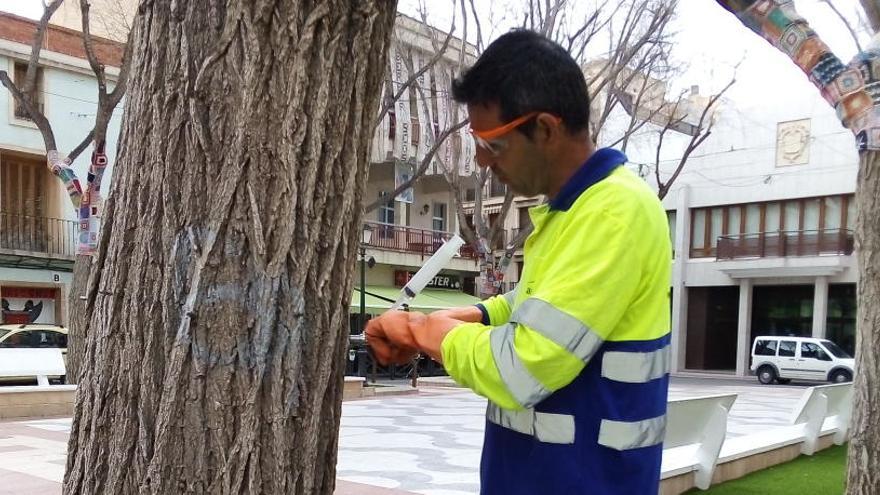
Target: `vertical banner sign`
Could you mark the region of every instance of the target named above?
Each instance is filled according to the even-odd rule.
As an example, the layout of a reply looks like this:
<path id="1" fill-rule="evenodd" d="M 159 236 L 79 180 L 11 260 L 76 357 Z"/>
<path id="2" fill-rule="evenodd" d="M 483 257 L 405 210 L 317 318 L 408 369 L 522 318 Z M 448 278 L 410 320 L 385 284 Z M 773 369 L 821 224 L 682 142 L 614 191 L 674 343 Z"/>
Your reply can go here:
<path id="1" fill-rule="evenodd" d="M 444 71 L 441 60 L 432 68 L 436 101 L 436 112 L 432 120 L 432 132 L 437 136 L 446 129 L 446 124 L 448 117 L 448 104 L 447 99 L 448 95 L 447 91 L 448 85 L 444 75 Z M 446 148 L 448 145 L 448 139 L 442 142 L 433 161 L 433 173 L 436 174 L 440 173 L 437 166 L 439 160 L 435 157 L 446 159 Z"/>
<path id="2" fill-rule="evenodd" d="M 402 161 L 407 161 L 410 156 L 410 130 L 411 126 L 410 117 L 410 91 L 408 87 L 401 94 L 396 103 L 396 124 L 395 147 L 394 157 Z M 408 71 L 402 58 L 406 55 L 402 48 L 398 45 L 394 51 L 393 62 L 393 86 L 397 91 L 405 83 L 409 76 Z"/>
<path id="3" fill-rule="evenodd" d="M 388 121 L 389 117 L 386 113 L 381 122 L 377 125 L 373 136 L 370 159 L 370 163 L 379 163 L 385 161 L 386 157 L 386 146 L 388 138 Z M 389 89 L 387 81 L 383 81 L 382 89 L 378 103 L 376 116 L 380 114 L 382 109 L 387 102 L 386 93 Z"/>
<path id="4" fill-rule="evenodd" d="M 424 135 L 424 129 L 427 125 L 428 120 L 425 114 L 426 105 L 428 105 L 432 96 L 430 89 L 426 85 L 426 80 L 425 73 L 421 73 L 415 82 L 413 94 L 413 98 L 416 103 L 416 120 L 418 127 L 414 126 L 411 130 L 416 141 L 413 151 L 416 163 L 420 163 L 424 157 L 428 149 L 426 141 L 423 137 Z M 421 68 L 421 58 L 417 50 L 412 50 L 412 68 L 417 71 Z"/>

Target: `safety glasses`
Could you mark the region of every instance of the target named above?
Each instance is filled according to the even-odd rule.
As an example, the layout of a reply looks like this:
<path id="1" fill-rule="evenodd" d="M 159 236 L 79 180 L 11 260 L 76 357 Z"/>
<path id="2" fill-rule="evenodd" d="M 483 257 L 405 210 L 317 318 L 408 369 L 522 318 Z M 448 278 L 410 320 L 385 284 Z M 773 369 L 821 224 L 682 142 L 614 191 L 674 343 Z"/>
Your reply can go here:
<path id="1" fill-rule="evenodd" d="M 501 126 L 491 129 L 480 131 L 476 130 L 471 127 L 470 131 L 477 146 L 489 152 L 493 157 L 497 157 L 507 147 L 507 141 L 498 138 L 508 133 L 539 115 L 542 112 L 534 111 L 521 116 Z M 557 122 L 561 122 L 561 118 L 553 116 Z"/>

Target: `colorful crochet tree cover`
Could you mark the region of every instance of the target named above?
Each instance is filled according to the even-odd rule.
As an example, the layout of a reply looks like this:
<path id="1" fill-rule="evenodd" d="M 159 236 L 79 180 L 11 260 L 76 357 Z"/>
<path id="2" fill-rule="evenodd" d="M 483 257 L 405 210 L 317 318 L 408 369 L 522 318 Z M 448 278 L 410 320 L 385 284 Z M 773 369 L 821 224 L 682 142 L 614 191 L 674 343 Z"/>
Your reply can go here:
<path id="1" fill-rule="evenodd" d="M 101 183 L 108 162 L 105 152 L 105 142 L 95 144 L 88 173 L 86 190 L 84 192 L 76 173 L 70 168 L 71 160 L 67 157 L 62 157 L 57 150 L 50 150 L 47 154 L 48 167 L 65 185 L 78 216 L 78 220 L 76 236 L 76 255 L 93 255 L 97 250 L 97 237 L 100 229 Z"/>
<path id="2" fill-rule="evenodd" d="M 796 11 L 793 0 L 715 0 L 722 6 L 737 16 L 742 23 L 791 58 L 819 89 L 824 99 L 835 108 L 843 125 L 855 134 L 859 151 L 880 150 L 880 71 L 880 49 L 871 48 L 860 53 L 845 66 Z"/>

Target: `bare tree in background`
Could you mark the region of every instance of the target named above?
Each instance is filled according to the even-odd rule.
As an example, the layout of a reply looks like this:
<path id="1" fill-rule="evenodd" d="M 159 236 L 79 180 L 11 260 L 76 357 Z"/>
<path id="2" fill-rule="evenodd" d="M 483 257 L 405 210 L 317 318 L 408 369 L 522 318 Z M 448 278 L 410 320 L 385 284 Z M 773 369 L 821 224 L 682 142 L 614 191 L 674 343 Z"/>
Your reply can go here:
<path id="1" fill-rule="evenodd" d="M 67 380 L 72 383 L 77 383 L 81 367 L 86 307 L 92 302 L 84 298 L 99 224 L 97 218 L 101 204 L 101 179 L 108 160 L 104 154 L 107 130 L 114 110 L 125 94 L 129 56 L 126 52 L 114 89 L 110 90 L 105 66 L 96 56 L 95 43 L 90 33 L 89 18 L 90 6 L 88 0 L 78 0 L 81 11 L 83 44 L 89 64 L 95 75 L 98 86 L 98 100 L 95 122 L 80 144 L 66 154 L 58 148 L 52 126 L 39 105 L 37 79 L 40 57 L 50 19 L 61 5 L 63 0 L 54 0 L 44 6 L 44 12 L 37 24 L 30 56 L 24 81 L 18 86 L 5 71 L 0 71 L 0 81 L 10 92 L 21 109 L 38 128 L 43 138 L 49 169 L 65 184 L 78 217 L 77 228 L 77 252 L 72 282 L 69 291 L 69 327 L 67 365 Z M 95 145 L 86 189 L 82 188 L 80 180 L 69 166 L 91 144 Z M 87 230 L 81 229 L 82 224 L 90 224 Z"/>
<path id="2" fill-rule="evenodd" d="M 828 103 L 837 110 L 844 126 L 854 133 L 859 152 L 859 170 L 855 197 L 857 212 L 855 240 L 859 269 L 859 280 L 857 290 L 856 370 L 847 468 L 846 493 L 856 495 L 873 495 L 880 492 L 880 399 L 877 389 L 880 378 L 880 275 L 880 222 L 876 221 L 880 213 L 880 103 L 875 88 L 880 82 L 880 48 L 874 43 L 858 53 L 847 66 L 829 49 L 796 11 L 793 2 L 770 0 L 756 3 L 744 0 L 718 0 L 719 4 L 734 14 L 747 26 L 789 56 L 817 87 Z M 871 33 L 880 33 L 880 0 L 860 0 Z M 848 27 L 857 46 L 861 46 L 854 28 Z"/>

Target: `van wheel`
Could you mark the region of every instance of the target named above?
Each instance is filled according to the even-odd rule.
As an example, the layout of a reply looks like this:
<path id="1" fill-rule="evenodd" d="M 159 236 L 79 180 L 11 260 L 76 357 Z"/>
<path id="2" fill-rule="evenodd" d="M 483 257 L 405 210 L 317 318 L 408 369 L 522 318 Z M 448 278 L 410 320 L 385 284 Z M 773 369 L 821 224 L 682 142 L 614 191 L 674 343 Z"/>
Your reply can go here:
<path id="1" fill-rule="evenodd" d="M 846 370 L 837 370 L 831 374 L 830 379 L 831 383 L 841 383 L 848 382 L 852 381 L 852 376 L 850 372 Z"/>
<path id="2" fill-rule="evenodd" d="M 776 380 L 778 384 L 785 385 L 789 384 L 791 381 L 791 379 L 776 378 L 778 379 Z"/>
<path id="3" fill-rule="evenodd" d="M 772 366 L 766 365 L 759 367 L 757 371 L 757 376 L 760 383 L 766 385 L 772 384 L 776 380 L 777 376 L 775 369 Z"/>

